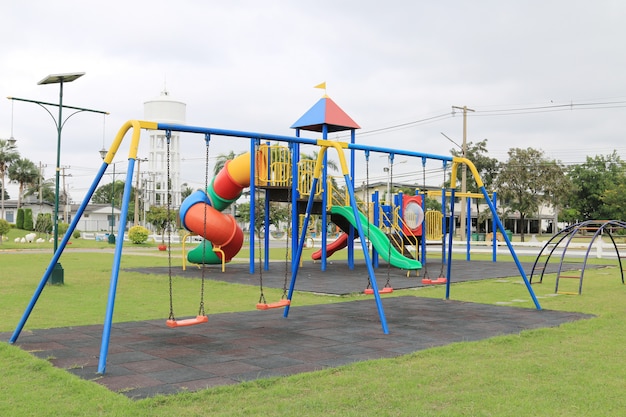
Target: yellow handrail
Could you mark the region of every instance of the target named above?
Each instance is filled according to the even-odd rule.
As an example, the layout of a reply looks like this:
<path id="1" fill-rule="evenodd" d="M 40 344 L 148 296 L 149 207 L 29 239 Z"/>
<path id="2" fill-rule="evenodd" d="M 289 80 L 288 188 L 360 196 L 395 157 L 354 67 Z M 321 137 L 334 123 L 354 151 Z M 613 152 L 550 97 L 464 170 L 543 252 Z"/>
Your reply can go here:
<path id="1" fill-rule="evenodd" d="M 441 240 L 443 235 L 442 226 L 443 215 L 440 211 L 432 210 L 427 210 L 425 214 L 425 218 L 426 230 L 425 236 L 427 240 Z"/>

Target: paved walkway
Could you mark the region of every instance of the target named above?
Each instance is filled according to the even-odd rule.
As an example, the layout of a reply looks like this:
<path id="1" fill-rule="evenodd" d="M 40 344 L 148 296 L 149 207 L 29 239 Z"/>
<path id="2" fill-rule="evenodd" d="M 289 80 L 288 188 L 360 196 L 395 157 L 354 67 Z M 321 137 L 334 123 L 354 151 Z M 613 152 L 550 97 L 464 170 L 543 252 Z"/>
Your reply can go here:
<path id="1" fill-rule="evenodd" d="M 210 315 L 208 324 L 176 329 L 167 328 L 163 320 L 113 324 L 106 372 L 103 376 L 96 374 L 102 329 L 102 325 L 24 331 L 16 345 L 82 378 L 93 381 L 135 399 L 207 388 L 261 378 L 297 374 L 372 359 L 395 357 L 417 351 L 454 342 L 478 340 L 504 334 L 514 334 L 526 329 L 557 326 L 562 323 L 591 317 L 583 314 L 479 304 L 406 296 L 384 299 L 383 303 L 390 333 L 384 335 L 374 300 L 368 299 L 327 305 L 292 307 L 288 318 L 282 318 L 283 309 Z M 0 333 L 0 340 L 7 341 L 11 333 Z"/>

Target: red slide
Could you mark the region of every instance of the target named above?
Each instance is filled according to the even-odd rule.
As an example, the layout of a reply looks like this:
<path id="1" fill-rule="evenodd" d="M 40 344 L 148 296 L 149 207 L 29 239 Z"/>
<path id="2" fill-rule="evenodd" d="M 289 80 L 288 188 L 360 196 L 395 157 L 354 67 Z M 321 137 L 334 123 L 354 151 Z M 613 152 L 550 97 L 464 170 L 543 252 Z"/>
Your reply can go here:
<path id="1" fill-rule="evenodd" d="M 337 251 L 342 249 L 346 247 L 348 242 L 348 237 L 349 237 L 347 233 L 341 233 L 337 239 L 331 243 L 327 245 L 326 249 L 327 251 L 327 257 L 329 257 Z M 313 260 L 320 260 L 322 255 L 322 249 L 317 250 L 319 251 L 314 252 L 311 256 Z"/>

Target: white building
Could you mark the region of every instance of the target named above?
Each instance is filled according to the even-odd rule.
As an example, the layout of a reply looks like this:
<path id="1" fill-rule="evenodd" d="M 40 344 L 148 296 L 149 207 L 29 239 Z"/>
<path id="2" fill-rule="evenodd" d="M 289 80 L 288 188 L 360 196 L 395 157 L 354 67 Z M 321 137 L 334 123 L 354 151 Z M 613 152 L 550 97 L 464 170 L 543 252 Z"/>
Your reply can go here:
<path id="1" fill-rule="evenodd" d="M 148 170 L 149 179 L 147 180 L 145 198 L 146 206 L 144 210 L 148 210 L 150 205 L 167 205 L 168 175 L 168 157 L 166 132 L 161 130 L 150 131 L 149 141 Z M 144 103 L 144 120 L 161 123 L 184 124 L 186 120 L 186 104 L 171 97 L 165 89 L 160 96 Z M 171 132 L 169 151 L 169 186 L 171 198 L 171 208 L 176 209 L 181 205 L 180 156 L 180 132 Z"/>

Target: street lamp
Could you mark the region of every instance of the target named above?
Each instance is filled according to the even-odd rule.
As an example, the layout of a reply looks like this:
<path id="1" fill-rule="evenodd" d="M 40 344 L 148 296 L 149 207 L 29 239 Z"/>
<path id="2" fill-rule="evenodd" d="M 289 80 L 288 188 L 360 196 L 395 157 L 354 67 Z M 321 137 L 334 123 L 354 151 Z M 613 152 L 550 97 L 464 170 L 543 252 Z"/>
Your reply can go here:
<path id="1" fill-rule="evenodd" d="M 74 73 L 52 74 L 38 82 L 38 85 L 53 84 L 59 84 L 60 87 L 58 104 L 13 97 L 7 97 L 7 99 L 34 103 L 40 106 L 49 113 L 53 120 L 57 131 L 57 153 L 56 157 L 55 190 L 54 229 L 54 252 L 57 253 L 58 243 L 58 224 L 59 202 L 60 174 L 60 153 L 62 129 L 66 121 L 75 114 L 84 111 L 105 114 L 109 114 L 108 112 L 78 107 L 68 106 L 63 106 L 63 87 L 64 83 L 71 82 L 85 75 L 84 71 Z M 57 263 L 50 277 L 50 283 L 55 284 L 63 284 L 63 270 L 60 263 Z M 58 119 L 44 106 L 54 106 L 58 107 Z M 75 111 L 63 120 L 63 108 L 70 109 Z"/>
<path id="2" fill-rule="evenodd" d="M 37 83 L 38 85 L 53 84 L 59 84 L 59 108 L 58 119 L 56 120 L 57 136 L 57 148 L 56 161 L 55 184 L 55 197 L 54 220 L 54 252 L 56 252 L 58 245 L 58 223 L 59 201 L 60 168 L 60 157 L 61 135 L 63 124 L 62 116 L 63 104 L 63 83 L 71 82 L 79 78 L 85 74 L 84 72 L 70 73 L 49 75 Z M 61 271 L 61 283 L 63 273 Z M 56 265 L 60 268 L 60 263 Z"/>

